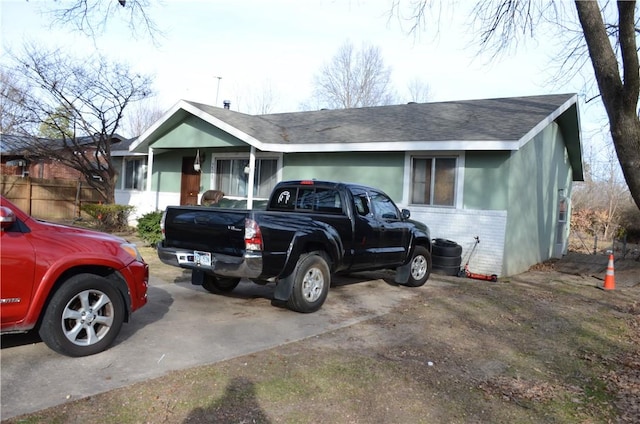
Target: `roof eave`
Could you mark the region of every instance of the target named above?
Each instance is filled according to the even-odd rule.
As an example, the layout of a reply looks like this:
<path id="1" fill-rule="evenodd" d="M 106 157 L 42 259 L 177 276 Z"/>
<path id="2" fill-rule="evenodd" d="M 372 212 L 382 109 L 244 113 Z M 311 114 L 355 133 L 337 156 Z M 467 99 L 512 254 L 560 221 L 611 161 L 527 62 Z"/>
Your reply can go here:
<path id="1" fill-rule="evenodd" d="M 341 152 L 358 152 L 375 151 L 379 152 L 402 151 L 462 151 L 471 150 L 486 151 L 517 150 L 519 147 L 519 140 L 425 140 L 419 141 L 414 141 L 373 142 L 351 143 L 332 143 L 302 144 L 259 143 L 260 150 L 265 151 L 284 153 Z"/>
<path id="2" fill-rule="evenodd" d="M 523 146 L 554 121 L 557 121 L 562 131 L 569 160 L 572 170 L 572 181 L 584 181 L 582 157 L 582 147 L 580 125 L 580 118 L 578 110 L 578 100 L 577 95 L 574 95 L 555 110 L 523 136 L 519 141 L 519 145 L 518 149 Z"/>

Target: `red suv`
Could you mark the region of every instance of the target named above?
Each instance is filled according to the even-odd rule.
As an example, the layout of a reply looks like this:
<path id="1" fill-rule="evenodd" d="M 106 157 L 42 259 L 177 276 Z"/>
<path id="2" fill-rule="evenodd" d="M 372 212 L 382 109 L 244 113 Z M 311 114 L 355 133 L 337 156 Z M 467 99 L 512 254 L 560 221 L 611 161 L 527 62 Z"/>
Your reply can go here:
<path id="1" fill-rule="evenodd" d="M 103 233 L 35 220 L 0 195 L 0 312 L 2 333 L 25 332 L 37 328 L 40 336 L 47 346 L 60 353 L 72 356 L 84 356 L 101 352 L 110 346 L 118 334 L 124 321 L 128 321 L 131 313 L 147 303 L 148 267 L 134 245 L 121 238 Z"/>

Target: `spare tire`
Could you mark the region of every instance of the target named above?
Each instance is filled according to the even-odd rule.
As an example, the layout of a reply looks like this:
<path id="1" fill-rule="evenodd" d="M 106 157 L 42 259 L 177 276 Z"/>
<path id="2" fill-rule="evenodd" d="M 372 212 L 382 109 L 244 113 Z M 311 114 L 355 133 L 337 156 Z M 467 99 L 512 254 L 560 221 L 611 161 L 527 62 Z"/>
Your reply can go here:
<path id="1" fill-rule="evenodd" d="M 435 239 L 432 248 L 432 255 L 444 257 L 454 257 L 461 256 L 462 252 L 462 246 L 453 241 L 444 239 Z"/>
<path id="2" fill-rule="evenodd" d="M 441 266 L 460 267 L 461 261 L 461 256 L 442 256 L 432 255 L 432 263 Z"/>
<path id="3" fill-rule="evenodd" d="M 432 274 L 436 274 L 450 276 L 458 276 L 459 273 L 461 268 L 458 265 L 457 267 L 453 266 L 444 266 L 432 265 Z"/>
<path id="4" fill-rule="evenodd" d="M 432 272 L 436 274 L 452 276 L 457 276 L 460 270 L 460 266 L 462 261 L 461 255 L 462 253 L 462 247 L 453 241 L 445 239 L 435 239 L 432 245 Z"/>

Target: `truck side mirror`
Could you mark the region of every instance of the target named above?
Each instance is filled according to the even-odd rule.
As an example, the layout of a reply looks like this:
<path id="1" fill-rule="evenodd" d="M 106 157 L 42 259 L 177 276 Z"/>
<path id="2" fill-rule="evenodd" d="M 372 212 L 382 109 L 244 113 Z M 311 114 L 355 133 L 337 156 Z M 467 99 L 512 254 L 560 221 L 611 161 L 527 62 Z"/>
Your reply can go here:
<path id="1" fill-rule="evenodd" d="M 410 218 L 410 211 L 407 209 L 402 209 L 401 211 L 401 215 L 403 220 L 406 220 Z"/>
<path id="2" fill-rule="evenodd" d="M 0 206 L 0 227 L 3 231 L 4 230 L 10 227 L 15 223 L 16 219 L 16 217 L 13 211 L 7 207 L 2 206 L 1 208 Z"/>

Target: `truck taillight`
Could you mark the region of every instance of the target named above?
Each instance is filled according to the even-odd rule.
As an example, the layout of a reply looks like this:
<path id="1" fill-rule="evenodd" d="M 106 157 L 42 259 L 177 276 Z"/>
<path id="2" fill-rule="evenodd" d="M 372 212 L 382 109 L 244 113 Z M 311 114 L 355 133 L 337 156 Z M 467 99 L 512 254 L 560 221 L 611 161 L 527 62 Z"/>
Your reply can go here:
<path id="1" fill-rule="evenodd" d="M 161 216 L 160 226 L 162 237 L 163 240 L 165 237 L 165 231 L 166 213 L 166 209 Z"/>
<path id="2" fill-rule="evenodd" d="M 246 219 L 245 224 L 245 249 L 249 251 L 262 251 L 263 245 L 261 232 L 257 222 L 252 219 Z"/>

